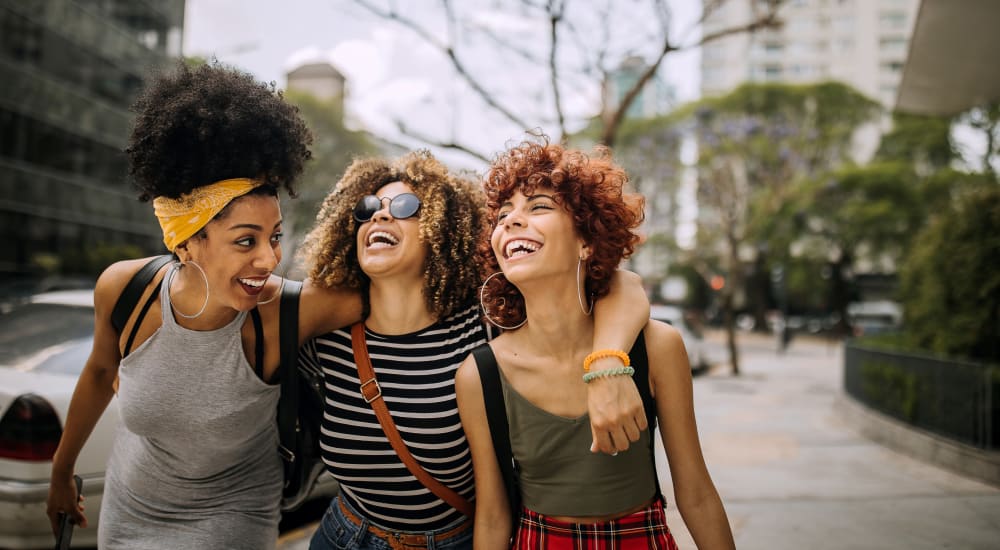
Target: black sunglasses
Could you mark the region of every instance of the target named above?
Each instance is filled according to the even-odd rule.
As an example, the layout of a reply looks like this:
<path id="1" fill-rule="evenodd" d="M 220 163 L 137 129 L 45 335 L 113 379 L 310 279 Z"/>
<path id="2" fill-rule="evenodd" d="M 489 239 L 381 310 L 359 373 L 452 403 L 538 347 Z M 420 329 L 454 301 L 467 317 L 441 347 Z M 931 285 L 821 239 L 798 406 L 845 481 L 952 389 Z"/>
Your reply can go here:
<path id="1" fill-rule="evenodd" d="M 389 199 L 389 212 L 392 217 L 396 219 L 405 219 L 415 216 L 421 205 L 421 201 L 415 194 L 409 193 L 403 193 Z M 356 221 L 363 223 L 370 221 L 376 212 L 380 210 L 383 202 L 388 197 L 380 198 L 373 195 L 366 195 L 360 199 L 354 209 L 353 214 Z"/>

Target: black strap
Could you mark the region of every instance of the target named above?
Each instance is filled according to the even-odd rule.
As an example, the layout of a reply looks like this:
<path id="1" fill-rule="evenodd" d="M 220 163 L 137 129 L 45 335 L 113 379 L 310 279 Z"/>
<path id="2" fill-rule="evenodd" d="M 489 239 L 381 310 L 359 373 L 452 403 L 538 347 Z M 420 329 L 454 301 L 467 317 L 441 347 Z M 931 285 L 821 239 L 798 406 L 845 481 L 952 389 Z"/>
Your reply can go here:
<path id="1" fill-rule="evenodd" d="M 122 358 L 127 357 L 129 354 L 141 323 L 151 306 L 159 297 L 160 290 L 164 281 L 160 280 L 146 301 L 139 313 L 133 325 L 123 351 Z M 119 302 L 122 301 L 120 297 Z"/>
<path id="2" fill-rule="evenodd" d="M 132 278 L 123 290 L 114 307 L 111 316 L 112 325 L 119 334 L 122 332 L 129 318 L 137 304 L 143 292 L 161 268 L 173 259 L 173 255 L 162 255 L 153 258 L 142 267 Z"/>
<path id="3" fill-rule="evenodd" d="M 509 427 L 499 371 L 495 356 L 489 344 L 483 344 L 472 351 L 478 369 L 483 392 L 485 409 L 495 452 L 509 501 L 512 522 L 516 528 L 520 510 L 520 495 L 517 478 L 517 463 L 513 455 L 510 439 Z M 633 377 L 642 402 L 648 425 L 648 429 L 651 434 L 656 425 L 656 404 L 652 397 L 649 380 L 648 358 L 646 349 L 644 333 L 640 333 L 629 352 L 630 363 L 635 370 Z M 653 453 L 653 439 L 650 435 L 650 453 Z M 658 479 L 656 485 L 657 495 L 660 491 Z"/>
<path id="4" fill-rule="evenodd" d="M 517 479 L 517 466 L 512 451 L 509 434 L 509 427 L 498 367 L 495 356 L 489 344 L 483 344 L 472 351 L 479 373 L 483 392 L 485 409 L 493 445 L 509 502 L 512 525 L 516 526 L 520 511 L 520 492 Z"/>
<path id="5" fill-rule="evenodd" d="M 298 374 L 297 360 L 298 350 L 299 298 L 302 282 L 286 280 L 280 299 L 279 327 L 280 353 L 280 363 L 279 370 L 281 389 L 281 395 L 278 406 L 279 450 L 283 458 L 291 464 L 296 458 L 293 452 L 298 416 L 299 386 L 297 382 Z"/>
<path id="6" fill-rule="evenodd" d="M 249 312 L 253 322 L 255 337 L 255 361 L 254 368 L 257 375 L 261 380 L 264 380 L 264 369 L 263 365 L 264 357 L 264 350 L 263 346 L 264 342 L 262 324 L 260 313 L 257 306 Z"/>

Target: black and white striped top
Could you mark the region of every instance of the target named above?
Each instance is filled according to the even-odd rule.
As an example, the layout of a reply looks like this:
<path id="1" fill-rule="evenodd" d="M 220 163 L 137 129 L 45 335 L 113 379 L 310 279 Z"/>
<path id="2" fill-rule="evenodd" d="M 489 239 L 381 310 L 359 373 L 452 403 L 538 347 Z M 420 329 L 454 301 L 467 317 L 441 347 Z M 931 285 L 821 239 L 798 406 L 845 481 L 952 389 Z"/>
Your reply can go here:
<path id="1" fill-rule="evenodd" d="M 300 354 L 300 360 L 308 367 L 321 367 L 325 384 L 326 398 L 320 443 L 326 467 L 340 483 L 342 498 L 376 524 L 392 530 L 411 531 L 435 530 L 450 525 L 464 516 L 433 494 L 411 475 L 389 444 L 370 405 L 362 398 L 351 346 L 350 327 L 308 341 Z M 428 473 L 469 500 L 474 497 L 474 482 L 470 451 L 458 415 L 454 385 L 455 370 L 472 350 L 487 339 L 476 305 L 449 318 L 418 332 L 396 336 L 380 335 L 366 329 L 368 350 L 386 404 L 403 439 L 413 456 Z"/>

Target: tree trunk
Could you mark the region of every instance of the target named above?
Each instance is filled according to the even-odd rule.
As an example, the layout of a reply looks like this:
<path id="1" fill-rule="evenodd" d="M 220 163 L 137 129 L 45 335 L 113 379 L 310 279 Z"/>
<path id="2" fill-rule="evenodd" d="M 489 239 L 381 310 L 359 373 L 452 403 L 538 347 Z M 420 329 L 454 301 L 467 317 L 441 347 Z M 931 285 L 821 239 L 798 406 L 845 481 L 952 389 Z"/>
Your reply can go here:
<path id="1" fill-rule="evenodd" d="M 732 374 L 737 377 L 740 374 L 738 349 L 736 344 L 735 323 L 735 314 L 733 304 L 733 292 L 728 290 L 723 301 L 724 323 L 726 332 L 727 342 L 732 370 Z"/>

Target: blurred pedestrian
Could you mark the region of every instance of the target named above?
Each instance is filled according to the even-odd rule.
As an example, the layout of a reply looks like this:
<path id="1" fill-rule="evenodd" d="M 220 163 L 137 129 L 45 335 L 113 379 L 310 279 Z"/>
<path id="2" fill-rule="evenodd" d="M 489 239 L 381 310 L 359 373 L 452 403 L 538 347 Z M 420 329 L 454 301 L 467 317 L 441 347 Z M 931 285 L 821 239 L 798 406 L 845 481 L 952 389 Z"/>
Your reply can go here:
<path id="1" fill-rule="evenodd" d="M 642 198 L 622 191 L 628 176 L 603 151 L 592 157 L 543 141 L 529 141 L 512 148 L 492 162 L 485 186 L 491 230 L 484 262 L 499 274 L 496 286 L 482 295 L 485 314 L 511 327 L 463 363 L 456 378 L 459 408 L 473 457 L 477 490 L 475 526 L 475 548 L 508 548 L 513 530 L 513 548 L 677 548 L 665 521 L 664 501 L 658 487 L 650 430 L 642 433 L 637 444 L 610 456 L 581 452 L 579 442 L 586 439 L 588 386 L 598 380 L 635 376 L 652 422 L 658 422 L 671 471 L 678 507 L 699 548 L 734 548 L 733 538 L 722 503 L 707 470 L 699 444 L 693 408 L 690 368 L 682 339 L 676 329 L 659 321 L 649 321 L 635 344 L 594 351 L 591 344 L 595 327 L 591 298 L 606 294 L 610 277 L 622 259 L 631 255 L 638 237 L 632 232 L 642 220 Z M 492 433 L 480 370 L 495 361 L 509 433 Z M 501 457 L 505 464 L 517 463 L 516 494 L 508 494 L 494 440 L 509 436 L 511 456 Z M 614 368 L 592 364 L 593 358 L 611 356 L 620 362 Z M 511 498 L 522 503 L 517 517 L 512 517 Z"/>

